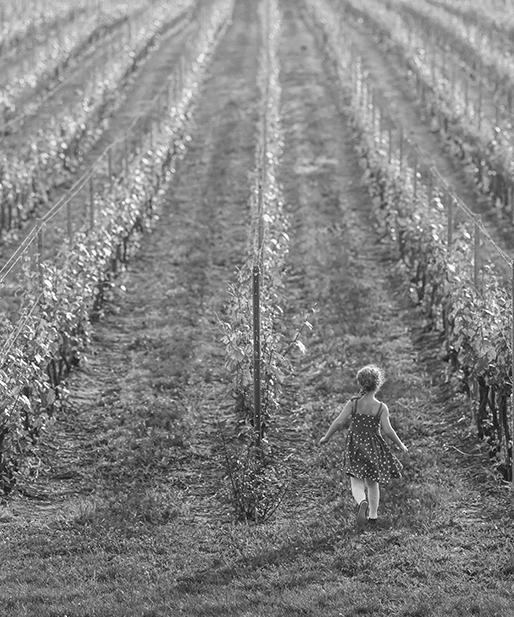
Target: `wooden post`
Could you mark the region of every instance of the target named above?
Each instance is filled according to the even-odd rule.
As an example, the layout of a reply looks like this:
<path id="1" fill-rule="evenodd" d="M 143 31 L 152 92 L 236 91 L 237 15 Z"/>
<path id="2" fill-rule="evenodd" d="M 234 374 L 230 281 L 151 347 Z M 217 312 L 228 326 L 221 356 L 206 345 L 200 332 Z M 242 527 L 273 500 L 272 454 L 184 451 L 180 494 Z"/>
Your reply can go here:
<path id="1" fill-rule="evenodd" d="M 453 237 L 453 215 L 454 217 L 453 208 L 453 196 L 450 194 L 448 194 L 449 200 L 448 198 L 447 213 L 447 250 L 449 255 L 451 253 Z"/>
<path id="2" fill-rule="evenodd" d="M 95 215 L 94 192 L 94 184 L 93 175 L 91 175 L 89 183 L 89 191 L 90 195 L 89 206 L 90 229 L 94 228 L 95 219 Z"/>
<path id="3" fill-rule="evenodd" d="M 171 80 L 169 80 L 167 84 L 167 98 L 168 114 L 171 109 L 173 105 L 173 90 Z"/>
<path id="4" fill-rule="evenodd" d="M 508 197 L 511 210 L 511 219 L 514 224 L 514 184 L 511 182 L 509 186 L 508 193 Z"/>
<path id="5" fill-rule="evenodd" d="M 392 157 L 392 122 L 389 118 L 388 129 L 388 162 L 391 163 Z"/>
<path id="6" fill-rule="evenodd" d="M 511 434 L 511 443 L 513 443 L 510 455 L 511 473 L 512 474 L 511 479 L 512 486 L 514 486 L 514 260 L 511 264 L 512 276 L 512 321 L 511 354 L 512 358 L 511 359 L 512 364 L 511 371 L 512 371 L 510 385 L 511 396 L 510 394 L 511 405 L 510 403 L 512 417 Z"/>
<path id="7" fill-rule="evenodd" d="M 468 87 L 468 80 L 466 76 L 464 79 L 464 86 L 465 106 L 465 113 L 467 117 L 468 115 L 469 96 Z"/>
<path id="8" fill-rule="evenodd" d="M 414 151 L 414 156 L 413 177 L 413 191 L 415 198 L 417 195 L 417 183 L 418 165 L 418 161 L 417 148 L 415 148 Z"/>
<path id="9" fill-rule="evenodd" d="M 44 238 L 43 236 L 44 232 L 44 228 L 42 219 L 38 217 L 37 222 L 37 229 L 38 227 L 37 236 L 37 254 L 36 258 L 41 288 L 43 288 L 43 269 L 44 247 Z"/>
<path id="10" fill-rule="evenodd" d="M 478 105 L 478 109 L 476 109 L 477 115 L 477 124 L 479 132 L 481 130 L 482 114 L 482 101 L 483 97 L 482 86 L 482 78 L 480 75 L 479 80 L 479 88 Z"/>
<path id="11" fill-rule="evenodd" d="M 254 373 L 253 377 L 254 395 L 254 426 L 257 433 L 257 446 L 260 447 L 262 434 L 261 411 L 261 356 L 260 333 L 260 268 L 256 264 L 253 269 L 253 365 Z"/>
<path id="12" fill-rule="evenodd" d="M 373 140 L 376 144 L 376 112 L 375 97 L 373 91 L 371 94 L 372 121 L 372 128 Z"/>
<path id="13" fill-rule="evenodd" d="M 124 162 L 125 174 L 128 179 L 129 169 L 129 164 L 128 160 L 129 156 L 128 155 L 128 141 L 126 137 L 124 140 Z"/>
<path id="14" fill-rule="evenodd" d="M 479 281 L 480 273 L 480 243 L 481 237 L 479 224 L 481 223 L 481 218 L 479 215 L 475 215 L 474 230 L 474 271 L 473 276 L 474 284 L 477 289 L 480 289 Z"/>
<path id="15" fill-rule="evenodd" d="M 72 218 L 71 201 L 69 198 L 66 204 L 67 224 L 67 229 L 68 239 L 70 246 L 72 243 L 73 231 Z"/>
<path id="16" fill-rule="evenodd" d="M 399 163 L 400 171 L 402 171 L 403 163 L 403 129 L 404 128 L 400 127 L 399 144 Z"/>
<path id="17" fill-rule="evenodd" d="M 108 170 L 108 174 L 109 182 L 112 183 L 112 179 L 113 175 L 112 170 L 112 154 L 111 147 L 109 147 L 107 154 Z"/>
<path id="18" fill-rule="evenodd" d="M 428 205 L 429 210 L 430 208 L 432 203 L 434 186 L 433 185 L 433 176 L 432 169 L 428 169 L 428 185 L 427 189 Z"/>

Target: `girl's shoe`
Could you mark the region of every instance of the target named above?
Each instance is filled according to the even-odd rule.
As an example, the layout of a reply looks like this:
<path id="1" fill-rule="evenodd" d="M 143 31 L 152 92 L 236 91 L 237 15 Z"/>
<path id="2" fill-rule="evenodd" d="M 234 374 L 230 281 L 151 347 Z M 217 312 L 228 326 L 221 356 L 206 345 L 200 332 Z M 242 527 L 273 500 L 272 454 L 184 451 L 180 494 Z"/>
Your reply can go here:
<path id="1" fill-rule="evenodd" d="M 360 503 L 357 515 L 356 523 L 359 528 L 363 527 L 366 522 L 367 515 L 368 509 L 368 503 L 365 499 Z"/>
<path id="2" fill-rule="evenodd" d="M 369 518 L 368 517 L 367 522 L 370 527 L 376 528 L 377 524 L 377 518 Z"/>

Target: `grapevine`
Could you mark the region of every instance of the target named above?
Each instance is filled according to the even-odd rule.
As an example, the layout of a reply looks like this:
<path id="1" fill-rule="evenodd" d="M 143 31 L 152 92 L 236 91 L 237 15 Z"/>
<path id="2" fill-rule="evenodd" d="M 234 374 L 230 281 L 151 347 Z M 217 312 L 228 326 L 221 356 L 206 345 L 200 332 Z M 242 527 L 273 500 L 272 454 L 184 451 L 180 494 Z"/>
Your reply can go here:
<path id="1" fill-rule="evenodd" d="M 512 345 L 510 335 L 512 331 L 512 296 L 492 262 L 483 267 L 482 289 L 477 289 L 470 280 L 471 255 L 468 230 L 463 225 L 454 231 L 451 247 L 446 243 L 447 215 L 440 201 L 435 200 L 435 207 L 428 205 L 429 191 L 427 186 L 415 190 L 412 175 L 406 168 L 406 162 L 398 159 L 389 160 L 370 120 L 369 98 L 363 91 L 367 87 L 361 76 L 356 80 L 350 52 L 343 44 L 330 2 L 311 0 L 309 4 L 315 19 L 326 34 L 327 49 L 336 64 L 341 83 L 346 84 L 354 77 L 348 110 L 359 136 L 359 151 L 369 184 L 378 223 L 397 244 L 401 267 L 408 280 L 417 304 L 426 316 L 431 327 L 443 332 L 451 363 L 469 393 L 477 389 L 479 406 L 476 420 L 479 436 L 489 440 L 492 455 L 501 471 L 508 477 L 512 458 L 512 441 L 507 418 L 507 401 L 512 392 Z"/>
<path id="2" fill-rule="evenodd" d="M 213 49 L 223 32 L 233 7 L 231 0 L 217 0 L 209 15 L 205 14 L 199 36 L 195 56 L 178 97 L 164 110 L 161 106 L 160 130 L 156 136 L 149 136 L 144 147 L 131 161 L 126 174 L 107 180 L 101 190 L 95 193 L 96 218 L 93 225 L 86 224 L 74 234 L 72 246 L 64 240 L 60 253 L 52 260 L 35 259 L 26 251 L 23 276 L 20 283 L 21 303 L 18 322 L 12 323 L 5 315 L 1 323 L 4 344 L 0 352 L 0 386 L 2 393 L 2 404 L 0 412 L 0 486 L 5 493 L 11 490 L 20 474 L 29 472 L 39 433 L 63 403 L 62 378 L 73 364 L 79 362 L 88 342 L 91 315 L 99 307 L 104 288 L 110 284 L 116 269 L 128 259 L 142 230 L 152 226 L 174 173 L 176 160 L 183 154 L 187 141 L 187 132 L 195 98 Z"/>

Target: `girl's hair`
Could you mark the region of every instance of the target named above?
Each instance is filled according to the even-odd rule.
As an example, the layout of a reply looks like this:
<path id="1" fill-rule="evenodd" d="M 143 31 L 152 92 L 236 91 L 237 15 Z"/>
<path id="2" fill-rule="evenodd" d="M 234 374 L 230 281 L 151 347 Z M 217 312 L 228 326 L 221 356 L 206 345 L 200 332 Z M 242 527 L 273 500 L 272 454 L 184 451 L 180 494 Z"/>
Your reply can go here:
<path id="1" fill-rule="evenodd" d="M 359 397 L 365 394 L 378 391 L 385 381 L 384 371 L 379 367 L 373 364 L 371 364 L 361 368 L 357 374 L 357 381 L 360 387 Z"/>

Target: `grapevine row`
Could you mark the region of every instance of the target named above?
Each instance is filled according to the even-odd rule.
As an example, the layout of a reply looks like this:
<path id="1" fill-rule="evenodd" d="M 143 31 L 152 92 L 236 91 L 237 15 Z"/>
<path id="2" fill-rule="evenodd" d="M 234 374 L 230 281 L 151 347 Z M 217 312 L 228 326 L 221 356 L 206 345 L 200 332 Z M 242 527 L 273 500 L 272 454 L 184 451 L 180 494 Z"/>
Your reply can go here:
<path id="1" fill-rule="evenodd" d="M 27 245 L 21 257 L 24 261 L 24 273 L 21 285 L 22 306 L 16 324 L 3 318 L 0 324 L 3 345 L 0 351 L 0 386 L 2 394 L 0 413 L 0 487 L 5 491 L 11 490 L 19 475 L 29 472 L 39 433 L 53 413 L 63 404 L 62 380 L 70 366 L 79 361 L 88 339 L 91 315 L 101 302 L 103 294 L 117 268 L 129 257 L 139 232 L 153 224 L 175 170 L 175 161 L 185 151 L 189 119 L 214 48 L 225 29 L 233 10 L 233 0 L 215 0 L 209 13 L 203 13 L 195 56 L 176 99 L 170 98 L 165 88 L 155 100 L 154 107 L 160 108 L 160 115 L 139 153 L 131 159 L 123 173 L 116 177 L 106 177 L 100 187 L 97 174 L 97 191 L 94 196 L 95 218 L 73 235 L 54 259 L 44 260 Z M 37 249 L 39 234 L 30 242 Z M 103 157 L 98 166 L 105 168 Z"/>
<path id="2" fill-rule="evenodd" d="M 445 79 L 452 82 L 452 89 L 456 88 L 455 81 L 461 81 L 460 87 L 464 90 L 477 86 L 481 97 L 483 88 L 487 85 L 495 98 L 496 116 L 496 125 L 498 125 L 500 113 L 508 120 L 512 120 L 512 92 L 514 85 L 514 73 L 510 59 L 503 45 L 498 46 L 496 42 L 485 40 L 480 29 L 467 27 L 458 18 L 453 18 L 444 11 L 425 5 L 420 6 L 407 4 L 402 0 L 386 0 L 385 4 L 392 13 L 397 15 L 408 30 L 409 46 L 423 46 L 426 55 L 431 56 L 431 62 L 439 64 L 440 79 Z M 512 140 L 512 130 L 507 121 L 501 128 L 508 133 L 508 138 Z M 447 60 L 451 51 L 459 60 L 458 64 Z M 458 80 L 455 73 L 461 73 L 462 77 Z M 416 33 L 414 40 L 412 32 Z"/>
<path id="3" fill-rule="evenodd" d="M 269 441 L 270 429 L 279 406 L 284 379 L 291 371 L 291 364 L 287 354 L 295 346 L 302 347 L 298 331 L 292 341 L 288 340 L 284 320 L 284 280 L 285 260 L 289 249 L 288 218 L 285 212 L 282 191 L 277 179 L 278 166 L 282 157 L 283 133 L 280 110 L 281 92 L 278 52 L 282 19 L 277 0 L 261 0 L 258 7 L 262 32 L 262 40 L 257 81 L 260 91 L 260 111 L 257 132 L 254 179 L 249 201 L 251 224 L 249 231 L 247 259 L 237 271 L 236 280 L 229 285 L 229 300 L 221 326 L 226 353 L 226 366 L 234 376 L 230 394 L 236 402 L 236 414 L 248 449 L 242 454 L 229 454 L 226 442 L 227 472 L 231 483 L 233 503 L 237 517 L 244 520 L 262 521 L 267 519 L 279 505 L 287 485 L 287 473 L 276 461 L 275 453 Z"/>
<path id="4" fill-rule="evenodd" d="M 448 214 L 442 206 L 440 196 L 433 198 L 433 188 L 409 159 L 387 155 L 391 144 L 377 128 L 369 84 L 358 70 L 361 60 L 354 57 L 345 37 L 341 35 L 344 24 L 330 0 L 307 0 L 314 19 L 323 32 L 327 51 L 333 59 L 341 83 L 351 86 L 350 94 L 345 88 L 344 96 L 350 98 L 348 110 L 359 134 L 359 148 L 373 200 L 375 214 L 379 223 L 398 246 L 401 268 L 409 282 L 410 289 L 430 326 L 444 334 L 449 359 L 469 394 L 478 393 L 476 420 L 480 436 L 487 439 L 499 469 L 508 477 L 512 460 L 512 440 L 508 417 L 508 400 L 512 393 L 512 295 L 491 263 L 483 264 L 481 290 L 469 282 L 469 272 L 473 257 L 467 229 L 461 225 L 448 236 Z"/>
<path id="5" fill-rule="evenodd" d="M 39 40 L 44 35 L 55 29 L 63 26 L 71 22 L 87 9 L 90 4 L 87 0 L 83 0 L 71 7 L 67 2 L 52 2 L 49 6 L 41 7 L 39 11 L 32 7 L 28 10 L 16 3 L 0 6 L 0 23 L 2 27 L 0 34 L 0 56 L 11 55 L 18 52 L 22 49 L 32 47 L 35 40 Z"/>
<path id="6" fill-rule="evenodd" d="M 479 103 L 468 104 L 465 88 L 459 91 L 453 89 L 451 81 L 440 77 L 434 58 L 431 63 L 421 58 L 408 43 L 408 32 L 403 32 L 397 28 L 397 18 L 393 17 L 388 21 L 382 13 L 381 19 L 377 19 L 372 8 L 378 6 L 368 0 L 364 3 L 357 3 L 353 0 L 343 0 L 343 6 L 354 15 L 366 21 L 385 43 L 387 48 L 399 61 L 404 74 L 415 81 L 416 90 L 427 113 L 450 144 L 455 154 L 467 164 L 474 175 L 477 185 L 486 195 L 490 196 L 496 209 L 509 215 L 514 221 L 514 184 L 511 177 L 512 158 L 510 141 L 497 130 L 493 133 L 491 125 L 487 127 Z"/>
<path id="7" fill-rule="evenodd" d="M 30 50 L 10 58 L 0 58 L 2 65 L 2 97 L 0 101 L 0 118 L 3 122 L 2 132 L 6 131 L 20 113 L 27 98 L 32 102 L 36 96 L 53 89 L 59 84 L 65 71 L 83 58 L 94 44 L 117 30 L 121 26 L 145 11 L 144 7 L 133 12 L 121 11 L 112 1 L 105 7 L 102 15 L 85 11 L 65 28 L 51 33 L 41 42 L 33 45 Z"/>
<path id="8" fill-rule="evenodd" d="M 443 9 L 447 12 L 461 18 L 464 22 L 481 29 L 487 37 L 492 47 L 500 32 L 505 36 L 500 40 L 500 44 L 506 38 L 512 45 L 514 42 L 514 13 L 508 4 L 502 3 L 500 10 L 492 3 L 482 3 L 478 5 L 472 1 L 462 2 L 455 2 L 455 0 L 427 0 L 430 4 Z"/>
<path id="9" fill-rule="evenodd" d="M 222 323 L 228 370 L 235 375 L 233 396 L 247 415 L 252 415 L 251 388 L 253 378 L 252 279 L 256 268 L 262 276 L 261 289 L 261 335 L 264 372 L 263 380 L 266 385 L 264 395 L 264 416 L 270 417 L 276 402 L 273 393 L 281 378 L 281 359 L 278 354 L 280 334 L 277 330 L 277 324 L 283 311 L 280 305 L 280 292 L 284 260 L 288 248 L 287 223 L 281 191 L 276 179 L 277 165 L 282 153 L 282 132 L 280 120 L 280 89 L 277 50 L 281 20 L 276 0 L 263 0 L 259 6 L 263 34 L 258 77 L 258 83 L 261 93 L 260 116 L 258 126 L 254 182 L 251 191 L 249 206 L 252 221 L 248 241 L 248 256 L 244 264 L 238 269 L 236 281 L 230 285 L 230 303 L 227 313 L 228 319 Z"/>
<path id="10" fill-rule="evenodd" d="M 102 68 L 92 70 L 84 86 L 81 94 L 58 119 L 54 117 L 38 133 L 17 157 L 0 152 L 0 177 L 1 185 L 0 196 L 2 203 L 0 214 L 0 232 L 7 232 L 22 225 L 42 205 L 47 203 L 50 191 L 65 178 L 69 172 L 73 171 L 84 155 L 99 138 L 103 128 L 103 121 L 108 113 L 113 113 L 123 100 L 119 93 L 123 86 L 149 55 L 156 43 L 157 37 L 186 10 L 190 9 L 191 0 L 183 0 L 159 11 L 148 11 L 145 19 L 140 19 L 131 41 L 112 51 L 104 61 Z"/>

